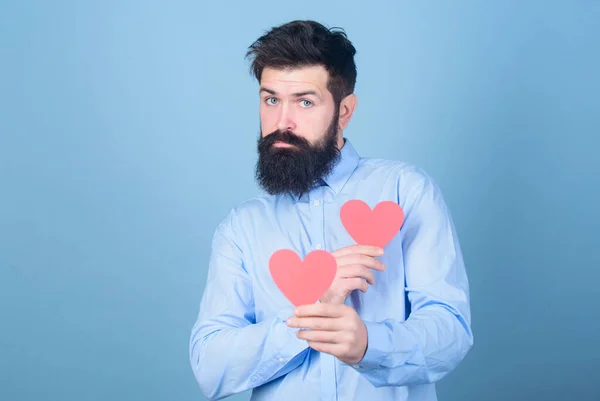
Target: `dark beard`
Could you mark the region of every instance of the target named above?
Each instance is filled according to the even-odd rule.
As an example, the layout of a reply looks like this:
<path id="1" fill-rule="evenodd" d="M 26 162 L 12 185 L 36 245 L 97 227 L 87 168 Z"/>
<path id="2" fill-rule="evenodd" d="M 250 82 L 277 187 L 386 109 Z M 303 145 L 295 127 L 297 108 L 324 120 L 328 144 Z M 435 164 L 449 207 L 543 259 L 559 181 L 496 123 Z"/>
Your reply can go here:
<path id="1" fill-rule="evenodd" d="M 323 138 L 313 146 L 306 139 L 299 137 L 288 131 L 277 130 L 263 138 L 259 135 L 258 144 L 258 151 L 259 157 L 256 166 L 255 176 L 259 186 L 272 195 L 286 193 L 300 196 L 311 189 L 323 178 L 329 174 L 339 159 L 340 152 L 337 146 L 337 125 L 338 119 L 336 113 Z M 274 143 L 280 141 L 294 146 L 290 147 L 273 147 Z"/>

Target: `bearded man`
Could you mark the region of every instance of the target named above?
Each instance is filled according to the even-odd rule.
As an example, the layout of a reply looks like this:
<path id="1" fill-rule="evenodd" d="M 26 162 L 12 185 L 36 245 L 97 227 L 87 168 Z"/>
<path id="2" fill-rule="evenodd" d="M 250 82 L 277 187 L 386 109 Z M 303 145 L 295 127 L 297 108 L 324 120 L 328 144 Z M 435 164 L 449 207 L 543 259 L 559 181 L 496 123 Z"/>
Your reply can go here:
<path id="1" fill-rule="evenodd" d="M 343 30 L 330 29 L 314 21 L 294 21 L 274 28 L 253 43 L 246 54 L 252 59 L 252 71 L 259 84 L 260 112 L 260 133 L 257 145 L 256 179 L 264 193 L 238 204 L 219 224 L 213 236 L 207 281 L 189 343 L 190 364 L 204 396 L 215 400 L 252 389 L 251 400 L 354 400 L 437 401 L 435 383 L 455 369 L 473 345 L 468 280 L 454 224 L 438 187 L 431 177 L 421 169 L 406 162 L 361 157 L 344 133 L 357 106 L 355 49 Z M 336 272 L 331 285 L 317 302 L 295 307 L 280 290 L 269 272 L 270 257 L 280 249 L 291 249 L 303 258 L 315 250 L 327 251 L 335 258 Z M 404 225 L 384 247 L 356 243 L 339 218 L 342 205 L 351 200 L 361 200 L 371 207 L 388 200 L 403 208 Z M 377 132 L 367 133 L 375 139 Z"/>

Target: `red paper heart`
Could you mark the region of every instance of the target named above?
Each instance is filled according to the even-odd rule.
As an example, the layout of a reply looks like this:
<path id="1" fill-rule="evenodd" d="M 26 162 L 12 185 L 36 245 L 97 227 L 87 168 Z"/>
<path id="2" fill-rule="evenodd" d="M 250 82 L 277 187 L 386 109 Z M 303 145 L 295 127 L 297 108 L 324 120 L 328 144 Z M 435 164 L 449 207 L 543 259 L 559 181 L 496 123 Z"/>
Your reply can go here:
<path id="1" fill-rule="evenodd" d="M 274 252 L 269 261 L 269 269 L 274 282 L 290 302 L 296 306 L 307 304 L 315 303 L 322 297 L 333 281 L 337 268 L 337 263 L 333 255 L 326 251 L 322 250 L 313 251 L 308 254 L 303 261 L 294 251 L 287 249 L 284 249 Z"/>
<path id="2" fill-rule="evenodd" d="M 342 223 L 349 234 L 358 244 L 375 246 L 383 248 L 387 245 L 400 229 L 404 221 L 404 213 L 401 207 L 397 203 L 390 201 L 384 201 L 377 204 L 373 210 L 364 201 L 358 200 L 352 200 L 345 203 L 342 207 L 340 212 Z"/>

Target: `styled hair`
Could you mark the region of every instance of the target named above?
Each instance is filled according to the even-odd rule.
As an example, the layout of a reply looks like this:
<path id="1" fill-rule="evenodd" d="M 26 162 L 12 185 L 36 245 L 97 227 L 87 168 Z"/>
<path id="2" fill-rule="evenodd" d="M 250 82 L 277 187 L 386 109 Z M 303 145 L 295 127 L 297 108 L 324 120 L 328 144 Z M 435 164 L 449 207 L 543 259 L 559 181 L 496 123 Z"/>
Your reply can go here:
<path id="1" fill-rule="evenodd" d="M 354 58 L 356 50 L 342 28 L 328 28 L 318 22 L 307 20 L 297 20 L 273 28 L 255 41 L 248 49 L 246 58 L 252 58 L 251 71 L 256 79 L 260 82 L 263 69 L 266 67 L 278 69 L 299 68 L 320 65 L 328 71 L 328 87 L 337 105 L 346 96 L 354 92 L 357 73 Z"/>

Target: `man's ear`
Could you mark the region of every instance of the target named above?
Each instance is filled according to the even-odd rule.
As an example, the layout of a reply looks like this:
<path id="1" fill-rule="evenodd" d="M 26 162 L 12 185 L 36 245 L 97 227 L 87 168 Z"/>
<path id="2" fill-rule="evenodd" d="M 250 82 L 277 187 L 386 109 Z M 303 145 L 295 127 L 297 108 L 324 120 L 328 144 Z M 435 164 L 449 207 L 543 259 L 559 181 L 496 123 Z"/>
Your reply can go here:
<path id="1" fill-rule="evenodd" d="M 345 97 L 340 103 L 339 116 L 339 129 L 344 130 L 348 125 L 355 109 L 357 105 L 357 96 L 354 94 L 350 94 Z"/>

